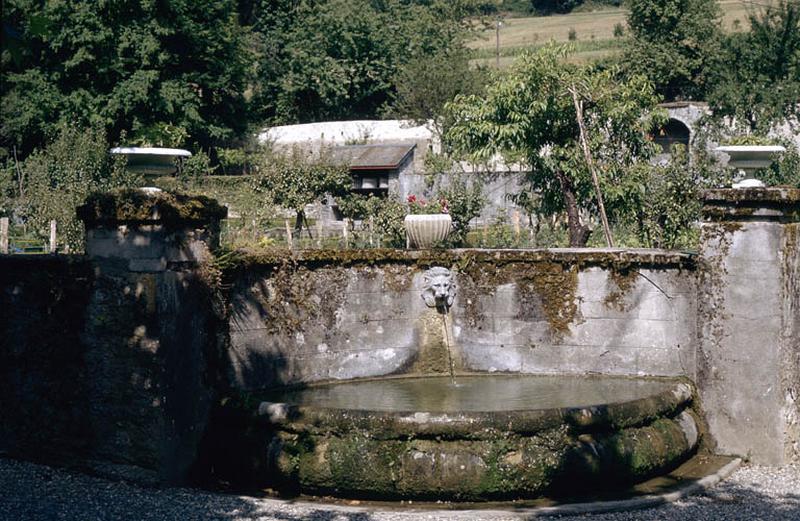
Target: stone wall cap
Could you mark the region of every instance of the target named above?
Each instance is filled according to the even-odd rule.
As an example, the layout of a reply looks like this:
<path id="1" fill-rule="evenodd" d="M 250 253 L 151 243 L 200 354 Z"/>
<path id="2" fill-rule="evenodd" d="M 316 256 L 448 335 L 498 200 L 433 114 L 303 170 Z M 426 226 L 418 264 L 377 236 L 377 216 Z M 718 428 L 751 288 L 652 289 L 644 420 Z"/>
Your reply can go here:
<path id="1" fill-rule="evenodd" d="M 419 250 L 387 249 L 364 249 L 344 250 L 328 249 L 290 250 L 277 248 L 268 250 L 237 250 L 236 255 L 239 267 L 262 265 L 266 266 L 293 263 L 311 265 L 326 265 L 330 264 L 349 265 L 390 263 L 394 262 L 414 264 L 422 266 L 448 266 L 474 262 L 489 262 L 497 264 L 525 262 L 544 262 L 593 266 L 629 266 L 642 265 L 668 267 L 690 268 L 695 265 L 696 253 L 658 249 L 592 248 L 514 249 L 441 249 Z"/>
<path id="2" fill-rule="evenodd" d="M 702 200 L 707 203 L 712 202 L 735 203 L 755 203 L 759 202 L 770 203 L 787 204 L 792 205 L 800 203 L 800 188 L 786 187 L 757 187 L 752 188 L 726 188 L 705 190 L 702 194 Z"/>
<path id="3" fill-rule="evenodd" d="M 157 192 L 134 189 L 122 189 L 108 192 L 95 193 L 88 196 L 85 203 L 77 208 L 78 218 L 88 225 L 93 224 L 142 223 L 157 223 L 167 226 L 190 223 L 209 223 L 227 217 L 227 208 L 210 197 L 161 191 Z"/>

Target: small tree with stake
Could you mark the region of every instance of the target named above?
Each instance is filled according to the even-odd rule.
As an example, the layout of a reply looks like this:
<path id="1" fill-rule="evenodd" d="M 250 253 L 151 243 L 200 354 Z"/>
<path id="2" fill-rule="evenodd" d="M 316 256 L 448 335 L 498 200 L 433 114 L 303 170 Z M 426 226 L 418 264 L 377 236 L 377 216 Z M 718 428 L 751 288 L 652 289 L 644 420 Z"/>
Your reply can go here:
<path id="1" fill-rule="evenodd" d="M 600 214 L 609 247 L 613 244 L 607 216 L 621 216 L 639 203 L 647 172 L 645 168 L 633 167 L 644 163 L 656 152 L 646 133 L 659 123 L 661 112 L 654 109 L 657 101 L 651 86 L 644 78 L 635 76 L 623 82 L 616 70 L 601 71 L 566 63 L 567 48 L 550 46 L 534 54 L 523 55 L 514 65 L 508 74 L 498 78 L 482 96 L 461 96 L 448 106 L 454 121 L 445 138 L 455 151 L 468 154 L 474 162 L 483 162 L 500 153 L 508 162 L 518 162 L 528 167 L 528 187 L 541 195 L 542 216 L 566 212 L 570 246 L 585 246 L 592 229 L 583 222 L 582 213 Z"/>
<path id="2" fill-rule="evenodd" d="M 317 157 L 298 148 L 293 148 L 289 153 L 265 153 L 255 176 L 253 176 L 252 187 L 256 192 L 263 194 L 268 203 L 296 211 L 295 229 L 300 232 L 304 223 L 309 230 L 305 213 L 305 206 L 321 201 L 328 193 L 334 197 L 348 194 L 352 181 L 348 166 L 331 160 L 331 156 L 324 151 Z"/>

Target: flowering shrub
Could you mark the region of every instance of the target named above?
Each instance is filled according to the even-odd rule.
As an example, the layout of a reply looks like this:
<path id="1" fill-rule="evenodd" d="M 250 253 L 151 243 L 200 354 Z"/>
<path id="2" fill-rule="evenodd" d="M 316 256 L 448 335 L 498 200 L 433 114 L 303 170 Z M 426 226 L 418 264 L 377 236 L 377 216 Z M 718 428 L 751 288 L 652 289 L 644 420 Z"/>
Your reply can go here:
<path id="1" fill-rule="evenodd" d="M 436 214 L 441 213 L 445 214 L 449 213 L 448 203 L 446 199 L 442 197 L 436 200 L 427 201 L 423 198 L 410 194 L 407 199 L 409 214 Z"/>

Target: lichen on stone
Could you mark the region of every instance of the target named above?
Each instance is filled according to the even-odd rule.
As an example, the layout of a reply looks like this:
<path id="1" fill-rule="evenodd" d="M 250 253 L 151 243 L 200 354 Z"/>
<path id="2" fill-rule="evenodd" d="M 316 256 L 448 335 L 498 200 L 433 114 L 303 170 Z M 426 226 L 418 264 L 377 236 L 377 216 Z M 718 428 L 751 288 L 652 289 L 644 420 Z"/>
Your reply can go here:
<path id="1" fill-rule="evenodd" d="M 187 223 L 219 221 L 227 216 L 227 208 L 221 205 L 215 200 L 205 196 L 189 195 L 173 192 L 147 192 L 135 189 L 121 189 L 104 192 L 99 192 L 89 195 L 84 204 L 77 208 L 78 217 L 86 223 L 137 223 L 158 221 L 158 223 L 168 227 Z"/>

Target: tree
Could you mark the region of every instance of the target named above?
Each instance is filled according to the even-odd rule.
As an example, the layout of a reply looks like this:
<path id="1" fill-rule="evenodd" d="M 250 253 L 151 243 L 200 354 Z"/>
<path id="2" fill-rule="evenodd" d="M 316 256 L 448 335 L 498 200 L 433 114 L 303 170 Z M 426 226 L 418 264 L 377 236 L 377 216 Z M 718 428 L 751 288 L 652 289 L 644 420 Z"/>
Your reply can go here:
<path id="1" fill-rule="evenodd" d="M 296 212 L 295 228 L 299 231 L 305 222 L 305 207 L 310 204 L 320 202 L 324 196 L 329 195 L 336 197 L 348 194 L 353 181 L 348 166 L 332 161 L 324 149 L 318 158 L 299 148 L 293 148 L 289 153 L 268 152 L 264 154 L 256 174 L 252 179 L 252 188 L 264 196 L 267 202 Z"/>
<path id="2" fill-rule="evenodd" d="M 531 0 L 531 9 L 532 11 L 541 15 L 548 15 L 554 13 L 567 13 L 571 11 L 576 7 L 583 4 L 583 0 Z"/>
<path id="3" fill-rule="evenodd" d="M 104 128 L 113 141 L 124 131 L 135 141 L 167 145 L 194 143 L 204 146 L 240 133 L 246 128 L 244 93 L 249 67 L 246 32 L 238 25 L 235 0 L 192 1 L 112 0 L 101 2 L 86 0 L 35 2 L 28 0 L 7 0 L 3 7 L 4 32 L 15 36 L 3 39 L 2 123 L 0 133 L 3 148 L 18 147 L 25 155 L 55 136 L 63 123 Z"/>
<path id="4" fill-rule="evenodd" d="M 800 3 L 796 0 L 780 0 L 777 4 L 765 6 L 761 11 L 754 11 L 749 14 L 750 32 L 729 34 L 724 40 L 723 51 L 715 65 L 713 83 L 708 99 L 717 117 L 734 117 L 737 122 L 743 122 L 748 132 L 766 133 L 777 123 L 800 117 Z"/>
<path id="5" fill-rule="evenodd" d="M 448 107 L 452 113 L 453 123 L 446 136 L 447 143 L 457 152 L 468 154 L 474 162 L 484 162 L 499 153 L 509 162 L 520 162 L 530 169 L 527 179 L 532 190 L 541 194 L 542 214 L 549 215 L 567 212 L 570 246 L 584 246 L 591 230 L 583 221 L 582 213 L 598 214 L 602 193 L 610 218 L 620 218 L 639 202 L 647 169 L 635 166 L 645 164 L 655 151 L 646 134 L 658 121 L 655 96 L 650 85 L 644 78 L 637 76 L 624 81 L 615 70 L 600 71 L 565 63 L 565 48 L 547 47 L 534 54 L 525 54 L 515 62 L 509 73 L 488 86 L 485 95 L 460 97 Z M 597 175 L 597 183 L 592 182 L 592 164 Z"/>
<path id="6" fill-rule="evenodd" d="M 712 62 L 719 51 L 719 42 L 721 35 L 719 6 L 715 0 L 630 0 L 626 3 L 629 9 L 628 23 L 631 35 L 623 55 L 623 61 L 631 73 L 644 75 L 655 85 L 656 91 L 668 100 L 681 99 L 703 99 L 707 90 L 708 76 Z"/>
<path id="7" fill-rule="evenodd" d="M 299 123 L 313 121 L 376 117 L 391 101 L 395 91 L 395 78 L 406 63 L 462 47 L 469 29 L 467 16 L 475 12 L 478 3 L 473 0 L 411 2 L 400 0 L 262 0 L 253 29 L 259 44 L 259 58 L 253 105 L 260 118 L 273 124 Z"/>
<path id="8" fill-rule="evenodd" d="M 445 50 L 432 56 L 424 56 L 412 59 L 401 67 L 394 80 L 396 91 L 390 113 L 404 119 L 409 119 L 421 124 L 432 122 L 437 134 L 441 135 L 446 125 L 444 106 L 458 95 L 478 94 L 487 81 L 488 73 L 487 69 L 477 69 L 469 65 L 469 55 L 466 49 L 459 48 Z"/>
<path id="9" fill-rule="evenodd" d="M 78 252 L 83 248 L 84 232 L 83 225 L 76 217 L 76 209 L 91 192 L 107 190 L 115 188 L 136 186 L 140 179 L 125 170 L 125 159 L 120 156 L 112 157 L 108 152 L 106 136 L 102 129 L 61 125 L 56 136 L 46 147 L 31 154 L 16 168 L 15 196 L 7 213 L 25 222 L 26 226 L 41 237 L 46 237 L 49 229 L 48 225 L 51 220 L 57 220 L 60 241 L 69 251 Z"/>

